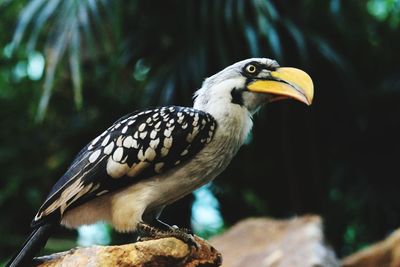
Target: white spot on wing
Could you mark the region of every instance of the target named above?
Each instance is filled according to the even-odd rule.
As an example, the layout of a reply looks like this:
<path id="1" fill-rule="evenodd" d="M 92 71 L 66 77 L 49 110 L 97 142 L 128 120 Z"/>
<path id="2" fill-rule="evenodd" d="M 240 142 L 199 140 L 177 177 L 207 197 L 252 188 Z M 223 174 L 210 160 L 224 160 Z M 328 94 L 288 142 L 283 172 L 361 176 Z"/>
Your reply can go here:
<path id="1" fill-rule="evenodd" d="M 128 126 L 125 126 L 122 130 L 121 132 L 124 134 L 127 132 L 128 128 Z"/>
<path id="2" fill-rule="evenodd" d="M 172 137 L 169 137 L 165 138 L 163 142 L 164 146 L 164 147 L 169 148 L 173 145 L 172 144 L 173 138 Z"/>
<path id="3" fill-rule="evenodd" d="M 116 145 L 120 147 L 121 145 L 122 147 L 123 136 L 119 136 L 116 142 Z"/>
<path id="4" fill-rule="evenodd" d="M 113 160 L 118 162 L 121 161 L 123 155 L 124 149 L 122 147 L 118 147 L 114 152 L 112 158 L 113 156 Z"/>
<path id="5" fill-rule="evenodd" d="M 151 140 L 149 144 L 151 148 L 156 149 L 159 143 L 160 139 L 158 138 L 154 140 Z"/>
<path id="6" fill-rule="evenodd" d="M 155 165 L 154 169 L 156 173 L 160 173 L 162 172 L 162 168 L 164 165 L 164 163 L 162 162 L 160 162 L 156 164 Z"/>
<path id="7" fill-rule="evenodd" d="M 136 141 L 131 137 L 133 136 L 128 136 L 124 139 L 123 144 L 123 146 L 127 148 L 130 148 L 132 146 L 133 142 L 134 141 Z"/>
<path id="8" fill-rule="evenodd" d="M 105 136 L 108 132 L 108 130 L 105 130 L 101 135 L 101 137 Z"/>
<path id="9" fill-rule="evenodd" d="M 146 137 L 147 133 L 147 131 L 140 133 L 140 138 L 143 139 Z"/>
<path id="10" fill-rule="evenodd" d="M 156 130 L 152 130 L 150 134 L 150 138 L 153 139 L 157 136 L 157 131 Z"/>
<path id="11" fill-rule="evenodd" d="M 106 168 L 107 172 L 107 174 L 113 178 L 119 178 L 125 175 L 129 169 L 129 168 L 128 164 L 122 164 L 118 162 L 116 162 L 110 157 L 108 160 Z"/>
<path id="12" fill-rule="evenodd" d="M 156 154 L 155 150 L 150 147 L 148 147 L 145 152 L 145 158 L 149 161 L 153 161 L 156 155 Z"/>
<path id="13" fill-rule="evenodd" d="M 139 126 L 138 131 L 140 131 L 140 132 L 144 130 L 146 126 L 146 123 L 143 123 Z"/>
<path id="14" fill-rule="evenodd" d="M 98 142 L 101 137 L 102 136 L 99 136 L 97 137 L 93 140 L 91 144 L 94 145 Z"/>
<path id="15" fill-rule="evenodd" d="M 137 156 L 140 161 L 145 161 L 144 152 L 143 154 L 143 149 L 141 149 L 138 151 L 138 155 Z"/>
<path id="16" fill-rule="evenodd" d="M 139 147 L 139 144 L 136 139 L 133 139 L 132 143 L 132 147 L 136 149 Z"/>
<path id="17" fill-rule="evenodd" d="M 167 137 L 171 136 L 171 130 L 169 129 L 165 129 L 164 131 L 164 135 Z"/>
<path id="18" fill-rule="evenodd" d="M 107 135 L 104 139 L 101 144 L 101 146 L 106 146 L 108 143 L 110 139 L 110 135 Z"/>
<path id="19" fill-rule="evenodd" d="M 95 151 L 90 155 L 89 160 L 89 162 L 92 163 L 96 161 L 100 155 L 101 154 L 101 150 L 99 149 Z"/>
<path id="20" fill-rule="evenodd" d="M 112 151 L 114 147 L 114 142 L 110 142 L 110 144 L 105 147 L 103 152 L 105 152 L 103 153 L 107 155 L 111 154 Z"/>
<path id="21" fill-rule="evenodd" d="M 187 155 L 189 151 L 186 149 L 182 152 L 181 153 L 180 155 L 182 156 Z"/>

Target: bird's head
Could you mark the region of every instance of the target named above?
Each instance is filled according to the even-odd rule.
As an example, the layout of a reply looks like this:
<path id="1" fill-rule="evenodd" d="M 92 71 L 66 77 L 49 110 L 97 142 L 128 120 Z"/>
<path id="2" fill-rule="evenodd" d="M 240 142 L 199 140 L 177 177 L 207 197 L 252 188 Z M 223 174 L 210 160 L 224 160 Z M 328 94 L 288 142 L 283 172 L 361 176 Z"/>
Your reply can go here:
<path id="1" fill-rule="evenodd" d="M 276 61 L 266 58 L 252 58 L 235 63 L 205 80 L 202 87 L 195 94 L 195 100 L 194 107 L 211 112 L 216 110 L 219 112 L 238 108 L 245 109 L 252 114 L 263 104 L 284 99 L 291 98 L 310 105 L 313 98 L 313 84 L 311 79 L 308 74 L 301 70 L 294 68 L 284 67 L 280 67 Z"/>

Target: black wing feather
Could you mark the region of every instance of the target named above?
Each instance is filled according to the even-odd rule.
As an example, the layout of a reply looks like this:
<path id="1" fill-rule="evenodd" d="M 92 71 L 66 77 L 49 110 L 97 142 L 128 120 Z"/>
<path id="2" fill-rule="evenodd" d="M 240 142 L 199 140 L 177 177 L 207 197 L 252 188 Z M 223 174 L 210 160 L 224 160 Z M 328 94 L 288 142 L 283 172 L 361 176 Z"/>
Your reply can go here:
<path id="1" fill-rule="evenodd" d="M 199 152 L 212 138 L 217 124 L 210 114 L 196 109 L 172 106 L 130 113 L 117 121 L 108 129 L 92 141 L 81 150 L 67 171 L 54 186 L 49 195 L 32 222 L 33 226 L 41 225 L 51 217 L 60 216 L 67 210 L 86 202 L 102 194 L 114 191 L 139 181 L 167 171 L 185 162 Z"/>

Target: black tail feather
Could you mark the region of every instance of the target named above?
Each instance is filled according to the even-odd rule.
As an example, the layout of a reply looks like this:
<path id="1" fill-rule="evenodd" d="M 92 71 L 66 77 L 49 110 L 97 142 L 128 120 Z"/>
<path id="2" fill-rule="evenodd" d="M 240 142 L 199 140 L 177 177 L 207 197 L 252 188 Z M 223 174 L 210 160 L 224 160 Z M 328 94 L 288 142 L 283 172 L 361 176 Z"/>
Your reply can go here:
<path id="1" fill-rule="evenodd" d="M 30 235 L 25 242 L 21 248 L 13 257 L 8 263 L 5 267 L 19 267 L 28 266 L 32 265 L 32 259 L 45 245 L 55 226 L 54 224 L 48 223 L 35 229 Z"/>

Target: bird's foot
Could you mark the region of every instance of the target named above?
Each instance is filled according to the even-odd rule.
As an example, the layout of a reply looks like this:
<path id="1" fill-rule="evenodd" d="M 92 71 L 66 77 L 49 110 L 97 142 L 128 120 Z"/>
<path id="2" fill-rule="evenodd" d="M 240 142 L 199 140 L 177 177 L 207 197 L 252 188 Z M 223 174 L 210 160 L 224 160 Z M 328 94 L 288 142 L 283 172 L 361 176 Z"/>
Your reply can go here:
<path id="1" fill-rule="evenodd" d="M 138 241 L 145 241 L 150 240 L 170 237 L 174 237 L 186 243 L 191 247 L 198 249 L 199 247 L 198 243 L 195 240 L 194 236 L 189 229 L 181 229 L 176 226 L 168 226 L 167 224 L 167 229 L 162 230 L 144 223 L 139 223 L 137 227 L 138 232 L 139 236 Z"/>

